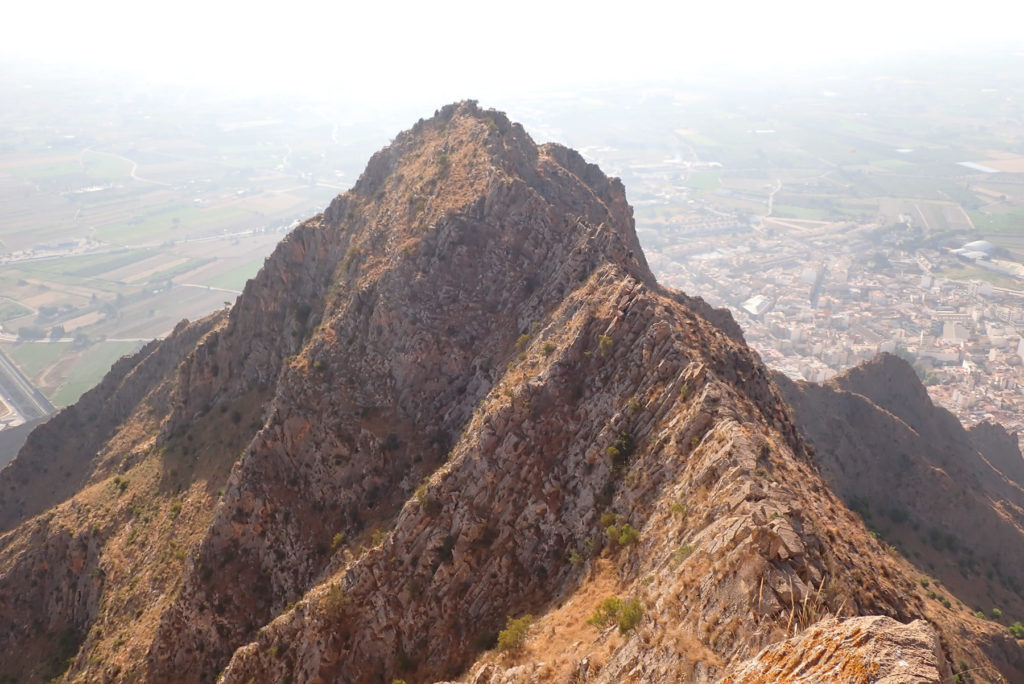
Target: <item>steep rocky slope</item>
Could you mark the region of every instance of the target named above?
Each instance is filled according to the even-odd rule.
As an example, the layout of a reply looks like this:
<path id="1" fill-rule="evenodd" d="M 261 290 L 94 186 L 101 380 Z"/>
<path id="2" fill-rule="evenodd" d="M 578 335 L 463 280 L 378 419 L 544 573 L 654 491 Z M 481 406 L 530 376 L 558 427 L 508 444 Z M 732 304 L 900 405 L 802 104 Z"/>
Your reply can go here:
<path id="1" fill-rule="evenodd" d="M 342 681 L 697 681 L 744 680 L 762 649 L 791 637 L 798 643 L 899 643 L 915 650 L 921 672 L 978 671 L 992 681 L 1023 676 L 1019 648 L 1001 627 L 928 601 L 911 565 L 879 543 L 823 483 L 773 381 L 728 314 L 656 284 L 644 260 L 622 185 L 558 144 L 537 146 L 516 123 L 468 102 L 446 107 L 374 156 L 356 186 L 287 237 L 230 310 L 189 325 L 118 365 L 99 388 L 35 433 L 13 464 L 0 472 L 0 674 L 30 682 L 61 673 L 68 681 Z M 520 642 L 491 650 L 507 619 L 536 615 Z M 910 636 L 886 622 L 848 622 L 869 614 L 913 623 Z"/>
<path id="2" fill-rule="evenodd" d="M 937 601 L 945 590 L 965 606 L 990 614 L 997 607 L 1005 624 L 1024 617 L 1024 490 L 1021 475 L 1024 464 L 1016 439 L 996 424 L 983 423 L 967 431 L 948 411 L 933 405 L 910 365 L 896 356 L 883 354 L 821 385 L 794 383 L 781 376 L 775 377 L 784 397 L 793 408 L 795 421 L 815 448 L 815 460 L 828 484 L 884 538 L 905 552 L 923 572 L 942 583 L 930 590 Z"/>

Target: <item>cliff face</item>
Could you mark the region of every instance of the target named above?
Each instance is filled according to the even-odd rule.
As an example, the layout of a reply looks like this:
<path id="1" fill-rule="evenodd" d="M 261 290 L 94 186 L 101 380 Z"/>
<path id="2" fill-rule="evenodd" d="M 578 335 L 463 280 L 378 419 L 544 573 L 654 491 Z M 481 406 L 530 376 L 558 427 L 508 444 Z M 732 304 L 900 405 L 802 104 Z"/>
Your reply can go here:
<path id="1" fill-rule="evenodd" d="M 0 492 L 25 481 L 43 495 L 2 501 L 0 548 L 0 673 L 34 681 L 63 672 L 68 681 L 267 681 L 429 681 L 458 677 L 473 681 L 747 681 L 741 663 L 782 638 L 805 638 L 806 644 L 872 630 L 843 620 L 881 614 L 905 622 L 928 615 L 935 627 L 914 626 L 922 671 L 966 659 L 993 677 L 1014 675 L 1012 640 L 993 652 L 1000 628 L 929 605 L 910 565 L 887 551 L 824 485 L 769 374 L 727 313 L 656 284 L 640 250 L 622 185 L 562 146 L 536 146 L 519 125 L 469 102 L 444 108 L 374 156 L 356 186 L 286 238 L 230 311 L 187 326 L 116 367 L 99 388 L 35 433 L 14 463 L 0 472 Z M 508 617 L 537 615 L 522 645 L 491 651 Z M 616 611 L 586 622 L 609 596 L 630 607 L 629 625 Z"/>

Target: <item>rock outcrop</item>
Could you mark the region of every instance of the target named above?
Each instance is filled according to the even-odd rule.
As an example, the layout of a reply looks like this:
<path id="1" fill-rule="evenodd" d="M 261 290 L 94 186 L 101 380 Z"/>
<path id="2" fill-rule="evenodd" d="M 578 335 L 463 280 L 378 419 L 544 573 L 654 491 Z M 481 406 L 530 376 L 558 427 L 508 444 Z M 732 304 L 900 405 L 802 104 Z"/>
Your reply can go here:
<path id="1" fill-rule="evenodd" d="M 719 684 L 818 684 L 822 682 L 847 682 L 851 684 L 926 684 L 953 681 L 953 675 L 947 666 L 936 632 L 922 619 L 904 625 L 889 618 L 876 616 L 838 620 L 834 618 L 823 620 L 796 636 L 766 648 L 750 661 L 742 664 L 721 680 Z"/>
<path id="2" fill-rule="evenodd" d="M 962 659 L 992 679 L 1017 676 L 1017 644 L 997 625 L 929 603 L 911 565 L 883 546 L 825 485 L 776 385 L 727 312 L 657 285 L 639 248 L 623 186 L 564 146 L 537 145 L 503 114 L 466 102 L 444 108 L 374 156 L 356 186 L 286 238 L 229 311 L 192 324 L 120 364 L 82 403 L 43 426 L 0 478 L 0 492 L 27 477 L 45 498 L 4 500 L 0 550 L 0 674 L 36 681 L 60 674 L 70 681 L 236 682 L 259 681 L 719 681 L 770 645 L 820 629 L 842 642 L 849 618 L 880 614 L 912 626 L 877 628 L 879 653 L 894 640 L 923 645 L 918 619 L 929 617 L 942 643 L 927 642 L 938 672 Z M 85 437 L 59 456 L 69 476 L 55 481 L 44 445 L 63 443 L 72 428 Z M 519 640 L 498 632 L 526 613 Z"/>

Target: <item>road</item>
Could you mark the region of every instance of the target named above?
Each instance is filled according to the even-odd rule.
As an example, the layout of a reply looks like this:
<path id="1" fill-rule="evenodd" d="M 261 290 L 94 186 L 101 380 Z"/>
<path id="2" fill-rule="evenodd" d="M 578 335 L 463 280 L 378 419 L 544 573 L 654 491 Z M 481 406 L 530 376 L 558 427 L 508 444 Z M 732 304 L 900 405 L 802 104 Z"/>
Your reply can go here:
<path id="1" fill-rule="evenodd" d="M 21 372 L 2 350 L 0 350 L 0 396 L 27 421 L 43 418 L 57 411 L 51 403 Z"/>
<path id="2" fill-rule="evenodd" d="M 100 151 L 90 148 L 82 149 L 79 160 L 83 159 L 86 152 L 99 155 L 103 155 L 119 159 L 133 165 L 130 171 L 130 177 L 137 181 L 168 187 L 172 186 L 171 184 L 141 177 L 137 175 L 138 163 L 131 159 L 115 153 Z"/>
<path id="3" fill-rule="evenodd" d="M 781 179 L 777 179 L 777 184 L 775 188 L 770 192 L 768 199 L 768 209 L 766 217 L 770 217 L 772 215 L 774 208 L 774 198 L 776 194 L 780 191 L 782 187 L 782 183 Z"/>

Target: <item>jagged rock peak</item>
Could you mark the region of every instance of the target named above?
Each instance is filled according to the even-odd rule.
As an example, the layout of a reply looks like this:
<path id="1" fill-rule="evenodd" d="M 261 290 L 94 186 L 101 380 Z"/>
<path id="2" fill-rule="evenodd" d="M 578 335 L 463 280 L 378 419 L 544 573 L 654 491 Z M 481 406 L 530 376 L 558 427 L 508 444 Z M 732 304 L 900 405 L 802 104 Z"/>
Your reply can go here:
<path id="1" fill-rule="evenodd" d="M 520 124 L 511 122 L 503 112 L 480 108 L 475 101 L 469 100 L 444 106 L 430 119 L 418 121 L 412 128 L 397 135 L 391 144 L 374 155 L 352 190 L 337 197 L 326 210 L 323 221 L 329 226 L 341 225 L 357 211 L 371 223 L 384 224 L 391 233 L 389 242 L 393 244 L 428 233 L 455 215 L 468 213 L 475 219 L 500 215 L 502 210 L 522 199 L 524 192 L 575 217 L 577 224 L 612 234 L 623 249 L 607 250 L 606 240 L 589 240 L 590 248 L 619 263 L 633 275 L 653 285 L 653 280 L 635 232 L 632 210 L 626 200 L 624 187 L 618 178 L 609 178 L 575 151 L 555 143 L 537 145 Z M 503 221 L 534 220 L 529 213 L 502 216 L 502 221 L 485 221 L 474 230 L 501 230 Z M 571 236 L 579 226 L 555 226 Z M 552 234 L 537 236 L 539 240 L 561 238 Z M 539 230 L 544 222 L 532 221 Z"/>
<path id="2" fill-rule="evenodd" d="M 825 384 L 836 389 L 862 395 L 899 418 L 917 431 L 926 430 L 937 419 L 931 399 L 910 363 L 898 356 L 883 352 L 831 379 Z M 946 422 L 958 423 L 950 414 Z"/>

